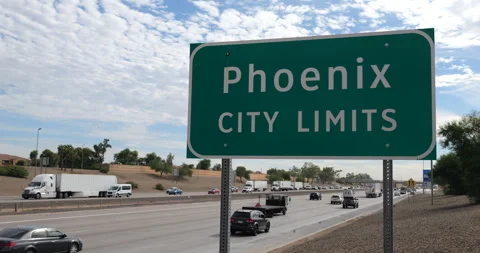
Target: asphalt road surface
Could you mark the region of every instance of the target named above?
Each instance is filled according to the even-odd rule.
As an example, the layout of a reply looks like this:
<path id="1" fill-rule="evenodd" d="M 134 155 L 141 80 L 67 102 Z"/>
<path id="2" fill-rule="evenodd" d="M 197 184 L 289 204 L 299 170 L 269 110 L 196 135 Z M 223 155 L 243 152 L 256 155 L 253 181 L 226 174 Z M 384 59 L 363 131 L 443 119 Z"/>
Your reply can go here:
<path id="1" fill-rule="evenodd" d="M 132 196 L 129 198 L 139 198 L 160 197 L 166 197 L 170 196 L 172 197 L 176 195 L 169 195 L 164 192 L 166 191 L 158 191 L 160 192 L 140 193 L 136 193 L 134 192 Z M 8 203 L 22 201 L 27 201 L 21 197 L 21 195 L 17 195 L 19 196 L 0 196 L 0 203 Z M 62 199 L 58 199 L 52 198 L 54 199 L 29 199 L 28 201 L 49 201 L 53 200 L 60 201 L 65 201 L 83 199 L 99 199 L 97 198 L 74 198 Z M 186 196 L 203 195 L 207 195 L 207 192 L 186 192 L 182 195 Z M 234 194 L 240 194 L 238 193 L 231 193 Z"/>
<path id="2" fill-rule="evenodd" d="M 0 196 L 0 203 L 9 203 L 21 201 L 49 201 L 53 200 L 58 201 L 64 201 L 83 200 L 87 200 L 89 199 L 94 200 L 100 198 L 73 198 L 73 197 L 66 199 L 58 199 L 54 198 L 50 199 L 32 199 L 26 200 L 21 197 L 21 193 L 17 196 Z M 129 198 L 134 198 L 167 197 L 173 197 L 176 195 L 170 195 L 166 194 L 164 189 L 164 191 L 153 192 L 147 193 L 135 193 Z M 182 196 L 208 195 L 207 191 L 203 192 L 184 192 Z M 279 193 L 277 192 L 271 192 L 269 190 L 263 193 Z M 239 192 L 235 192 L 231 194 L 246 194 Z M 337 189 L 338 190 L 330 190 L 333 191 L 341 191 Z M 359 190 L 359 192 L 365 190 L 363 189 Z M 215 195 L 220 195 L 219 193 Z M 256 193 L 258 192 L 253 192 Z"/>
<path id="3" fill-rule="evenodd" d="M 41 225 L 55 227 L 63 231 L 68 235 L 79 237 L 84 241 L 84 253 L 115 253 L 120 252 L 139 253 L 151 252 L 176 253 L 215 253 L 219 252 L 219 214 L 220 202 L 209 202 L 164 206 L 124 207 L 126 208 L 50 213 L 30 214 L 6 216 L 0 216 L 0 228 L 22 225 Z M 359 209 L 344 209 L 339 205 L 330 205 L 331 194 L 325 193 L 321 201 L 309 201 L 307 195 L 293 197 L 286 216 L 280 215 L 270 219 L 271 223 L 271 229 L 269 233 L 260 233 L 257 237 L 239 234 L 231 237 L 230 245 L 232 253 L 260 253 L 304 236 L 343 222 L 348 219 L 357 216 L 370 213 L 381 209 L 382 198 L 365 198 L 363 193 L 359 192 Z M 232 201 L 232 212 L 244 205 L 255 205 L 256 199 Z M 394 197 L 394 202 L 405 197 Z"/>

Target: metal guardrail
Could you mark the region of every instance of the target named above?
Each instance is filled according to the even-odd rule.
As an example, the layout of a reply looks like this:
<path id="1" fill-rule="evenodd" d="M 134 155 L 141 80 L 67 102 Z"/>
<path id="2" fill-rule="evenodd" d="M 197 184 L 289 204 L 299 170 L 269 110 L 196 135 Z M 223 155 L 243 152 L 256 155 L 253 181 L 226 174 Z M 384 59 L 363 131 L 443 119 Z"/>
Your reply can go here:
<path id="1" fill-rule="evenodd" d="M 59 199 L 53 199 L 49 201 L 35 201 L 35 200 L 0 203 L 0 214 L 7 214 L 27 212 L 44 212 L 64 210 L 94 209 L 125 206 L 155 205 L 188 203 L 214 201 L 220 200 L 220 194 L 218 195 L 190 195 L 168 196 L 155 197 L 133 198 L 74 198 L 58 200 Z M 247 199 L 253 199 L 266 196 L 264 194 L 283 194 L 291 196 L 295 196 L 308 194 L 312 192 L 322 192 L 326 193 L 331 192 L 338 192 L 343 190 L 335 189 L 330 190 L 301 190 L 295 191 L 273 192 L 268 191 L 242 194 L 231 194 L 232 200 Z"/>

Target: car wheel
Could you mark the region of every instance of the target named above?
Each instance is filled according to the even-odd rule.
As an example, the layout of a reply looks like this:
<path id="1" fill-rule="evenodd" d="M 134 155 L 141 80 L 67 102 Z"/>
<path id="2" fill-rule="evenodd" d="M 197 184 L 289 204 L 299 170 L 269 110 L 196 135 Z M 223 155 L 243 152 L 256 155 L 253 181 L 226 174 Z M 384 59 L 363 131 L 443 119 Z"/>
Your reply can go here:
<path id="1" fill-rule="evenodd" d="M 270 222 L 268 222 L 266 226 L 266 228 L 264 232 L 267 233 L 269 232 L 270 228 Z"/>
<path id="2" fill-rule="evenodd" d="M 283 209 L 282 212 L 283 215 L 286 215 L 286 209 Z M 273 215 L 272 216 L 273 218 Z"/>
<path id="3" fill-rule="evenodd" d="M 132 195 L 129 193 L 125 196 L 130 197 Z"/>
<path id="4" fill-rule="evenodd" d="M 75 243 L 72 243 L 71 247 L 70 245 L 69 253 L 77 253 L 79 252 L 78 247 L 79 246 Z"/>
<path id="5" fill-rule="evenodd" d="M 38 193 L 35 195 L 35 199 L 40 199 L 41 198 L 41 194 L 39 193 Z"/>
<path id="6" fill-rule="evenodd" d="M 331 204 L 334 204 L 332 201 Z"/>
<path id="7" fill-rule="evenodd" d="M 234 230 L 230 230 L 231 234 L 231 235 L 235 235 L 236 233 L 236 231 Z"/>
<path id="8" fill-rule="evenodd" d="M 255 226 L 252 232 L 252 235 L 255 236 L 258 234 L 258 225 L 255 225 Z"/>

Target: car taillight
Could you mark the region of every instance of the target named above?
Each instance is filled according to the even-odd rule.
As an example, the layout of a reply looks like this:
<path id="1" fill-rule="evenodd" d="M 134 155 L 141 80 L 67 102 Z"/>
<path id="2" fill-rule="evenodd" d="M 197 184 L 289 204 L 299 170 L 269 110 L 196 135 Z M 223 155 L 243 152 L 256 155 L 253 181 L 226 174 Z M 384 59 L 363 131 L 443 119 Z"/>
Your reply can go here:
<path id="1" fill-rule="evenodd" d="M 16 242 L 8 242 L 4 243 L 0 243 L 0 248 L 13 248 L 16 244 Z"/>
<path id="2" fill-rule="evenodd" d="M 231 217 L 230 222 L 234 222 L 236 220 L 232 218 Z"/>
<path id="3" fill-rule="evenodd" d="M 246 222 L 249 223 L 254 223 L 254 220 L 252 219 L 247 219 Z"/>

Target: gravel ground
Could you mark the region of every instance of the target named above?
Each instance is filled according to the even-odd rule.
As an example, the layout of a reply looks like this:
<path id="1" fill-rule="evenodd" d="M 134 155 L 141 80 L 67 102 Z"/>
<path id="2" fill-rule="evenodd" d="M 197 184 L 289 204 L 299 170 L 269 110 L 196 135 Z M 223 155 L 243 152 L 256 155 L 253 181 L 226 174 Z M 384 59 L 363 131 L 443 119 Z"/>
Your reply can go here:
<path id="1" fill-rule="evenodd" d="M 396 204 L 394 208 L 394 252 L 409 253 L 425 253 L 429 252 L 442 253 L 464 252 L 473 253 L 480 253 L 480 205 L 470 205 L 466 196 L 449 196 L 437 194 L 434 197 L 434 206 L 431 205 L 430 196 L 418 194 L 414 198 L 414 202 L 410 197 L 410 202 L 406 199 Z M 379 212 L 373 215 L 367 216 L 319 233 L 311 237 L 279 249 L 268 253 L 342 253 L 346 252 L 365 253 L 383 252 L 383 213 Z"/>

